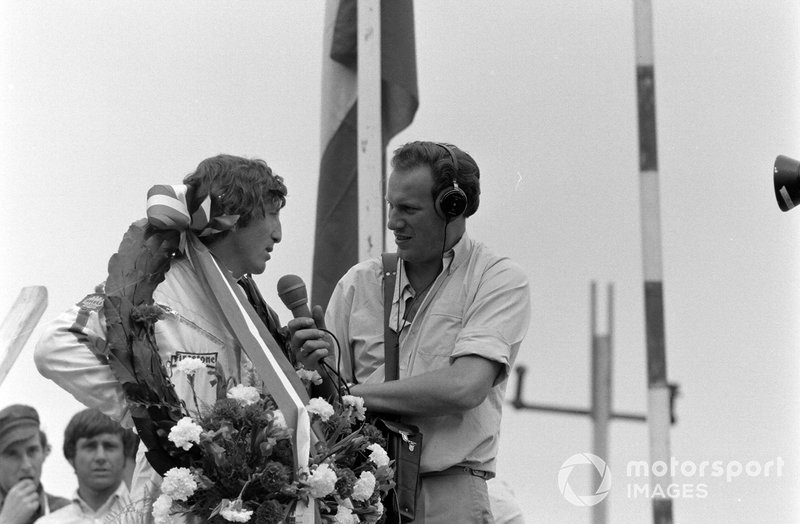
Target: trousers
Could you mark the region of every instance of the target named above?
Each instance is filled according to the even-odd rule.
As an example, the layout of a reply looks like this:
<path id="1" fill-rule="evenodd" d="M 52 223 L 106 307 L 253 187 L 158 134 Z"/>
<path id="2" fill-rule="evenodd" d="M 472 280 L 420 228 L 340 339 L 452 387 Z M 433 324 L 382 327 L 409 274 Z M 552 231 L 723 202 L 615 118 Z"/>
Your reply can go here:
<path id="1" fill-rule="evenodd" d="M 465 468 L 454 467 L 443 472 L 426 475 L 421 475 L 419 485 L 420 493 L 418 497 L 416 517 L 412 524 L 494 524 L 485 476 L 480 472 L 471 472 Z"/>

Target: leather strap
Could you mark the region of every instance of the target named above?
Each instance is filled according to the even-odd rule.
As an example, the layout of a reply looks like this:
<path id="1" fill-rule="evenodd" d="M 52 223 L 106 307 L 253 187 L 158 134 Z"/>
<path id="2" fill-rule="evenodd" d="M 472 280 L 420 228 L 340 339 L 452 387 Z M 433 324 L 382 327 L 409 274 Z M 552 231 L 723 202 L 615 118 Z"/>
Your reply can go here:
<path id="1" fill-rule="evenodd" d="M 397 271 L 397 263 L 398 257 L 396 253 L 382 253 L 383 271 L 384 316 L 384 340 L 385 362 L 385 381 L 396 380 L 399 378 L 399 343 L 398 334 L 389 327 L 389 323 L 394 293 Z"/>

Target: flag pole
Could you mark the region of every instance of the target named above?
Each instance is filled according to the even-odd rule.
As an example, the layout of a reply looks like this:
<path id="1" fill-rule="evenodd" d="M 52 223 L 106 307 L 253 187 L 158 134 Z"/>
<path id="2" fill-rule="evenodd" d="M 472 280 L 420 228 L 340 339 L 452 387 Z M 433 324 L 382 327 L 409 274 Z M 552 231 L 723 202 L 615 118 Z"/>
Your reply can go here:
<path id="1" fill-rule="evenodd" d="M 667 379 L 660 213 L 656 129 L 652 5 L 650 0 L 634 0 L 635 43 L 639 134 L 640 202 L 642 240 L 642 248 L 648 383 L 648 422 L 651 465 L 658 463 L 670 464 L 671 391 Z M 668 489 L 671 479 L 668 471 L 664 476 L 651 476 L 653 523 L 658 524 L 669 524 L 673 523 L 672 504 Z"/>
<path id="2" fill-rule="evenodd" d="M 383 157 L 381 95 L 381 9 L 380 0 L 358 0 L 358 47 L 357 60 L 358 116 L 357 120 L 358 194 L 358 251 L 359 261 L 377 257 L 384 249 Z"/>
<path id="3" fill-rule="evenodd" d="M 605 335 L 599 334 L 597 323 L 597 289 L 596 282 L 592 281 L 590 290 L 591 312 L 592 383 L 592 393 L 591 414 L 593 421 L 593 453 L 608 463 L 609 459 L 608 448 L 608 440 L 609 423 L 613 415 L 612 410 L 612 376 L 613 350 L 612 341 L 613 319 L 613 286 L 608 283 L 607 292 L 607 330 Z M 604 499 L 593 506 L 593 524 L 603 524 L 607 523 L 608 500 Z"/>

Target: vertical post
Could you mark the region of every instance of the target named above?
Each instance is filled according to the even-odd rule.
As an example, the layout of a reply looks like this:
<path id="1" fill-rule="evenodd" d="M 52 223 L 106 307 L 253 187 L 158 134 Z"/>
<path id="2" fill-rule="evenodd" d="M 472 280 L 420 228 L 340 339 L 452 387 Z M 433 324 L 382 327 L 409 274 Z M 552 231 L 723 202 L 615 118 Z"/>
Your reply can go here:
<path id="1" fill-rule="evenodd" d="M 648 422 L 651 464 L 658 462 L 670 463 L 670 393 L 667 381 L 660 214 L 656 130 L 652 7 L 651 0 L 634 0 L 634 12 L 639 138 L 640 192 L 640 204 L 642 235 L 642 247 L 648 382 Z M 672 502 L 667 488 L 671 481 L 670 474 L 662 476 L 651 476 L 651 487 L 658 496 L 653 498 L 653 520 L 655 524 L 669 524 L 673 523 Z"/>
<path id="2" fill-rule="evenodd" d="M 527 370 L 524 365 L 517 365 L 515 369 L 517 376 L 516 390 L 515 397 L 513 404 L 515 408 L 520 409 L 524 404 L 522 400 L 523 392 L 524 378 Z"/>
<path id="3" fill-rule="evenodd" d="M 611 367 L 612 355 L 611 336 L 612 306 L 612 289 L 610 284 L 608 290 L 608 323 L 606 336 L 598 333 L 597 326 L 597 298 L 596 283 L 592 282 L 591 286 L 592 366 L 592 415 L 594 427 L 593 438 L 593 454 L 608 462 L 608 428 L 611 417 L 612 395 Z M 607 498 L 599 503 L 593 506 L 593 524 L 605 524 L 607 520 Z"/>
<path id="4" fill-rule="evenodd" d="M 381 51 L 380 0 L 359 0 L 357 4 L 358 26 L 358 51 L 357 55 L 358 115 L 357 121 L 358 131 L 358 219 L 359 261 L 378 256 L 384 248 L 383 152 L 382 139 L 381 86 Z"/>

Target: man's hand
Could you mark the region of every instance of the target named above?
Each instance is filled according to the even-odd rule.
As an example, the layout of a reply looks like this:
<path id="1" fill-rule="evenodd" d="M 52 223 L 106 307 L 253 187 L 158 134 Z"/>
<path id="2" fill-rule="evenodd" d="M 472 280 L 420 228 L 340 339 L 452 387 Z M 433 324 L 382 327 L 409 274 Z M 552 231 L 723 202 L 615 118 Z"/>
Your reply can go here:
<path id="1" fill-rule="evenodd" d="M 0 524 L 23 524 L 28 522 L 33 516 L 39 508 L 39 495 L 35 482 L 30 479 L 24 479 L 13 486 L 6 495 L 0 515 Z"/>
<path id="2" fill-rule="evenodd" d="M 324 312 L 320 306 L 314 306 L 312 313 L 313 318 L 303 317 L 296 318 L 290 321 L 287 326 L 290 332 L 290 343 L 297 359 L 307 370 L 319 370 L 320 360 L 328 356 L 332 347 L 332 343 L 328 334 L 324 330 Z"/>

